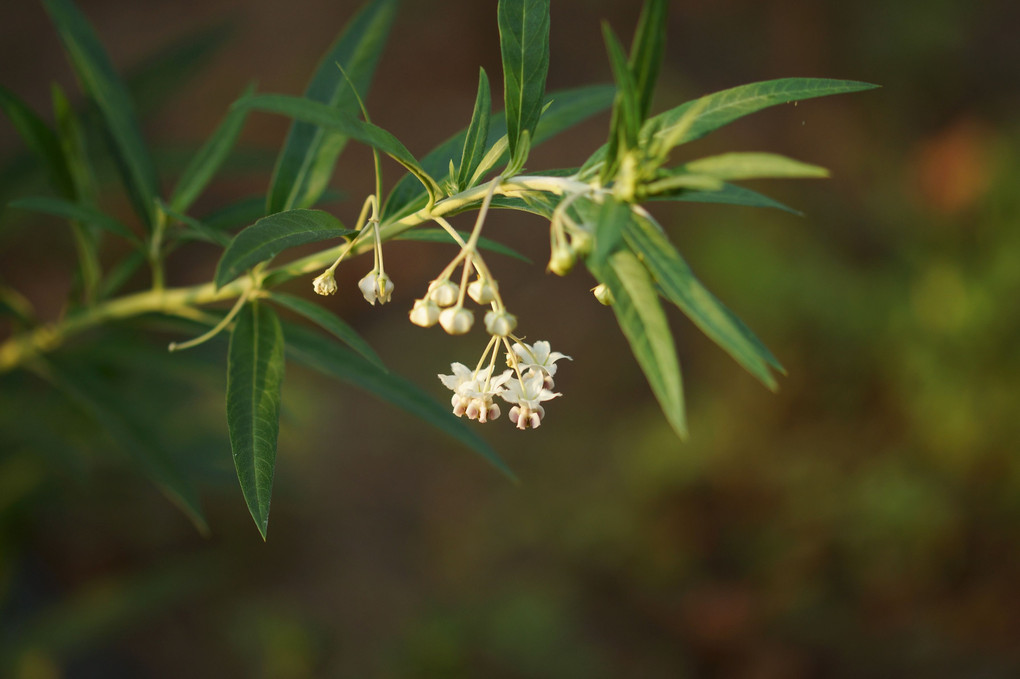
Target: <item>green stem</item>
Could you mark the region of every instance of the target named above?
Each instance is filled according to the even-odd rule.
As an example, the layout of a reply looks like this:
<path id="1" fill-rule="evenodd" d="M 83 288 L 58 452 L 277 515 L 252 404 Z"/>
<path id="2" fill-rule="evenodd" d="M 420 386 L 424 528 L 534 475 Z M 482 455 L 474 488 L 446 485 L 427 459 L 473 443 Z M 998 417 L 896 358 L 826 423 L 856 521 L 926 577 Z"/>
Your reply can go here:
<path id="1" fill-rule="evenodd" d="M 166 288 L 158 287 L 103 302 L 58 321 L 15 334 L 0 345 L 0 373 L 11 371 L 39 354 L 55 350 L 71 337 L 109 321 L 155 312 L 179 315 L 193 313 L 194 307 L 237 298 L 249 292 L 254 285 L 266 289 L 295 277 L 319 271 L 331 264 L 335 256 L 335 247 L 305 257 L 263 273 L 260 283 L 245 275 L 218 289 L 213 282 L 182 288 Z M 492 187 L 488 183 L 456 194 L 394 222 L 382 225 L 380 236 L 386 241 L 418 225 L 433 221 L 434 217 L 454 213 L 483 200 Z M 590 185 L 568 177 L 522 176 L 503 180 L 493 192 L 502 195 L 517 195 L 525 191 L 539 191 L 561 195 L 591 190 Z M 366 239 L 357 246 L 352 254 L 359 254 L 373 247 L 374 243 Z M 161 265 L 153 270 L 155 284 L 157 270 L 162 273 Z"/>

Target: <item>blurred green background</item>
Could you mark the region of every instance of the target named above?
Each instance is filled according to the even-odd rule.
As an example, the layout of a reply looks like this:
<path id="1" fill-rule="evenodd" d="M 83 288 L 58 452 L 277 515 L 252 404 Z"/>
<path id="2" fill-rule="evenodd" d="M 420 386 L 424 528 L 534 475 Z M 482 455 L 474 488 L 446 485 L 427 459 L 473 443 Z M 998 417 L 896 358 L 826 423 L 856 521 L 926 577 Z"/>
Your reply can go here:
<path id="1" fill-rule="evenodd" d="M 138 394 L 127 431 L 103 432 L 83 408 L 24 375 L 0 382 L 0 675 L 23 678 L 162 677 L 998 677 L 1020 677 L 1020 288 L 1020 5 L 1010 0 L 717 1 L 671 3 L 668 52 L 655 110 L 728 86 L 786 76 L 838 77 L 880 83 L 884 89 L 766 110 L 679 151 L 675 160 L 729 150 L 773 151 L 832 168 L 826 182 L 761 182 L 756 188 L 805 212 L 805 216 L 721 206 L 655 205 L 655 212 L 702 279 L 757 332 L 789 370 L 777 395 L 770 394 L 676 313 L 692 439 L 679 443 L 662 417 L 609 311 L 593 301 L 586 272 L 560 279 L 543 272 L 548 243 L 542 221 L 520 213 L 497 215 L 488 234 L 516 245 L 537 263 L 492 260 L 522 332 L 574 357 L 557 375 L 558 398 L 539 431 L 519 432 L 501 419 L 483 431 L 523 480 L 516 486 L 422 422 L 348 388 L 289 367 L 269 542 L 261 543 L 234 480 L 223 412 L 225 340 L 170 358 L 157 350 L 184 330 L 152 324 L 150 335 L 116 327 L 60 352 L 71 367 L 76 354 L 96 358 L 97 401 L 109 390 Z M 127 71 L 175 40 L 228 22 L 230 38 L 178 91 L 150 88 L 139 102 L 169 178 L 252 77 L 262 90 L 297 94 L 356 2 L 202 0 L 79 0 L 119 66 Z M 372 117 L 420 155 L 468 123 L 479 64 L 499 81 L 495 2 L 406 0 L 368 101 Z M 353 284 L 370 267 L 363 259 L 340 267 L 341 293 L 325 301 L 369 338 L 390 366 L 446 400 L 435 374 L 478 356 L 480 337 L 454 338 L 408 325 L 405 311 L 452 254 L 447 247 L 404 243 L 387 246 L 387 265 L 397 285 L 392 306 L 364 305 Z M 640 8 L 623 0 L 554 0 L 549 90 L 610 80 L 598 20 L 629 36 Z M 69 286 L 73 248 L 65 228 L 0 214 L 0 272 L 52 318 Z M 1 82 L 44 111 L 51 79 L 77 90 L 41 6 L 22 0 L 0 26 Z M 212 534 L 204 537 L 111 445 L 123 437 L 149 437 L 187 462 L 201 484 Z M 231 173 L 203 198 L 198 214 L 264 189 L 287 122 L 254 115 Z M 604 139 L 605 114 L 534 153 L 530 169 L 577 165 Z M 342 156 L 334 184 L 349 197 L 330 208 L 351 221 L 372 183 L 369 153 L 352 147 Z M 37 179 L 7 121 L 0 125 L 3 200 L 32 190 Z M 171 262 L 171 285 L 208 280 L 217 251 L 199 244 Z M 129 338 L 138 351 L 103 352 L 113 337 Z M 311 281 L 298 281 L 292 291 L 308 296 Z"/>

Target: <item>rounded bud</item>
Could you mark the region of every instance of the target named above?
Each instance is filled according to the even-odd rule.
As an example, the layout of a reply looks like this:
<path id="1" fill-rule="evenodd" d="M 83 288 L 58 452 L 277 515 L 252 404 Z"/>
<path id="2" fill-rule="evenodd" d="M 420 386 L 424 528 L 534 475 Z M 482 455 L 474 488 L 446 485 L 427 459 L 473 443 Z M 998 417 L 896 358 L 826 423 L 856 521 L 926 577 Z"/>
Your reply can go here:
<path id="1" fill-rule="evenodd" d="M 394 284 L 385 272 L 380 272 L 375 280 L 375 293 L 380 304 L 386 303 L 390 301 L 392 293 L 394 289 Z"/>
<path id="2" fill-rule="evenodd" d="M 375 304 L 377 298 L 376 281 L 377 272 L 373 270 L 358 281 L 358 286 L 366 300 L 373 305 Z"/>
<path id="3" fill-rule="evenodd" d="M 334 275 L 332 270 L 328 270 L 313 280 L 313 289 L 316 294 L 325 296 L 334 294 L 337 290 L 337 286 Z"/>
<path id="4" fill-rule="evenodd" d="M 602 305 L 611 306 L 616 301 L 612 293 L 604 283 L 600 283 L 591 290 L 595 297 Z"/>
<path id="5" fill-rule="evenodd" d="M 467 333 L 472 327 L 474 319 L 472 312 L 462 307 L 450 307 L 440 312 L 439 319 L 439 323 L 448 334 L 455 335 L 459 335 Z"/>
<path id="6" fill-rule="evenodd" d="M 487 332 L 491 335 L 505 337 L 511 333 L 517 326 L 517 320 L 515 316 L 503 310 L 498 311 L 494 310 L 490 310 L 485 314 L 484 321 Z"/>
<path id="7" fill-rule="evenodd" d="M 438 321 L 440 314 L 440 310 L 437 304 L 430 299 L 417 299 L 409 313 L 409 318 L 412 323 L 421 327 L 430 327 Z"/>
<path id="8" fill-rule="evenodd" d="M 467 292 L 472 299 L 479 304 L 486 304 L 494 301 L 496 297 L 497 285 L 495 281 L 484 280 L 480 278 L 469 284 Z"/>
<path id="9" fill-rule="evenodd" d="M 575 254 L 583 257 L 588 255 L 591 251 L 593 240 L 592 236 L 588 231 L 579 229 L 579 230 L 571 232 L 570 239 L 570 246 Z"/>
<path id="10" fill-rule="evenodd" d="M 455 304 L 459 296 L 459 287 L 454 283 L 448 279 L 441 281 L 433 281 L 429 287 L 429 296 L 439 307 L 448 307 Z"/>
<path id="11" fill-rule="evenodd" d="M 554 248 L 548 265 L 548 269 L 557 275 L 564 276 L 571 271 L 576 260 L 574 252 L 568 247 L 561 246 Z"/>

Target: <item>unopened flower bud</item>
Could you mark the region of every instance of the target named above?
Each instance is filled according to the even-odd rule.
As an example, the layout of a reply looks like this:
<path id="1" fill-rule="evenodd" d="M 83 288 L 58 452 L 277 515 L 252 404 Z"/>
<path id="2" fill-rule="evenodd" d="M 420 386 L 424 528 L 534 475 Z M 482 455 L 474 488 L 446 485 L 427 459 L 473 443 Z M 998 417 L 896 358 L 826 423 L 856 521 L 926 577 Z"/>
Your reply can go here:
<path id="1" fill-rule="evenodd" d="M 564 276 L 571 271 L 575 263 L 576 257 L 573 251 L 569 247 L 559 246 L 554 248 L 548 265 L 548 269 L 557 275 Z"/>
<path id="2" fill-rule="evenodd" d="M 570 247 L 576 255 L 583 257 L 587 256 L 591 251 L 593 239 L 590 233 L 584 230 L 571 231 L 570 240 Z"/>
<path id="3" fill-rule="evenodd" d="M 421 327 L 430 327 L 438 321 L 440 313 L 438 305 L 430 299 L 425 298 L 416 300 L 412 309 L 409 313 L 409 318 L 412 323 Z"/>
<path id="4" fill-rule="evenodd" d="M 376 285 L 376 281 L 377 271 L 373 270 L 358 281 L 358 286 L 366 300 L 373 305 L 375 304 L 377 298 Z"/>
<path id="5" fill-rule="evenodd" d="M 479 278 L 468 285 L 468 293 L 473 300 L 480 304 L 486 304 L 492 302 L 496 297 L 497 285 L 495 281 L 485 280 Z"/>
<path id="6" fill-rule="evenodd" d="M 448 307 L 452 305 L 458 300 L 460 290 L 458 286 L 448 279 L 441 281 L 433 281 L 429 287 L 429 296 L 439 307 Z"/>
<path id="7" fill-rule="evenodd" d="M 325 296 L 334 294 L 337 290 L 337 286 L 334 275 L 333 270 L 327 270 L 313 280 L 313 289 L 316 294 Z"/>
<path id="8" fill-rule="evenodd" d="M 375 293 L 380 304 L 384 304 L 390 301 L 392 293 L 394 289 L 394 284 L 385 272 L 380 272 L 376 278 L 375 283 Z"/>
<path id="9" fill-rule="evenodd" d="M 448 334 L 455 335 L 465 334 L 471 329 L 474 319 L 472 312 L 462 307 L 450 307 L 442 311 L 439 316 L 439 323 Z"/>
<path id="10" fill-rule="evenodd" d="M 517 320 L 515 316 L 503 310 L 498 311 L 494 310 L 490 310 L 485 314 L 484 321 L 487 332 L 491 335 L 502 337 L 506 337 L 516 328 Z"/>
<path id="11" fill-rule="evenodd" d="M 606 285 L 601 283 L 591 290 L 597 300 L 602 304 L 608 306 L 614 304 L 615 299 L 612 293 Z"/>

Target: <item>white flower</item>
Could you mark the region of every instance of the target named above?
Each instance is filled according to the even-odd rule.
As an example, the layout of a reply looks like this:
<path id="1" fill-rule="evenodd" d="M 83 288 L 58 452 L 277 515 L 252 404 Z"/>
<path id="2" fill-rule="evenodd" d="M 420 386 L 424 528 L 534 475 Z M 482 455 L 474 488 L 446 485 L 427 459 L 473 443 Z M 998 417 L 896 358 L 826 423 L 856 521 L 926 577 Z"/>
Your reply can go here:
<path id="1" fill-rule="evenodd" d="M 557 369 L 556 362 L 562 359 L 572 360 L 572 358 L 559 352 L 553 352 L 548 341 L 537 341 L 532 345 L 522 342 L 515 343 L 512 348 L 516 356 L 520 370 L 533 370 L 545 374 L 545 387 L 550 389 L 555 385 L 552 378 Z M 512 365 L 513 357 L 507 355 L 508 365 Z"/>
<path id="2" fill-rule="evenodd" d="M 409 313 L 409 318 L 412 323 L 421 327 L 430 327 L 438 321 L 440 313 L 438 305 L 430 299 L 416 299 L 412 309 Z"/>
<path id="3" fill-rule="evenodd" d="M 545 414 L 545 410 L 540 404 L 561 395 L 545 387 L 546 376 L 541 371 L 532 369 L 525 373 L 520 380 L 510 382 L 506 389 L 499 393 L 499 396 L 509 403 L 515 404 L 509 412 L 509 417 L 518 429 L 537 428 Z"/>
<path id="4" fill-rule="evenodd" d="M 480 304 L 486 304 L 495 300 L 498 286 L 495 281 L 484 280 L 480 278 L 469 284 L 468 289 L 469 296 L 476 302 Z"/>
<path id="5" fill-rule="evenodd" d="M 459 417 L 465 415 L 482 423 L 499 418 L 500 407 L 492 402 L 495 395 L 501 395 L 506 389 L 504 385 L 512 377 L 512 371 L 506 370 L 499 376 L 491 377 L 492 366 L 490 366 L 476 372 L 472 371 L 460 363 L 452 363 L 451 367 L 453 371 L 453 375 L 437 375 L 443 384 L 454 392 L 451 401 L 453 413 Z"/>
<path id="6" fill-rule="evenodd" d="M 313 288 L 315 293 L 321 295 L 331 295 L 335 293 L 337 289 L 337 285 L 335 279 L 334 274 L 332 270 L 328 270 L 313 280 Z"/>
<path id="7" fill-rule="evenodd" d="M 474 317 L 472 312 L 460 306 L 443 309 L 439 316 L 439 323 L 448 334 L 454 335 L 458 335 L 467 333 L 473 325 Z"/>
<path id="8" fill-rule="evenodd" d="M 390 300 L 394 285 L 386 273 L 374 269 L 359 280 L 358 286 L 366 300 L 374 306 L 377 300 L 382 305 Z"/>
<path id="9" fill-rule="evenodd" d="M 489 334 L 501 337 L 505 337 L 511 333 L 515 328 L 517 324 L 517 320 L 515 316 L 503 310 L 498 311 L 494 310 L 490 310 L 485 314 L 484 321 L 486 330 Z"/>
<path id="10" fill-rule="evenodd" d="M 435 280 L 430 283 L 428 290 L 428 295 L 439 307 L 448 307 L 454 304 L 458 299 L 460 290 L 458 286 L 448 279 L 440 281 Z"/>

